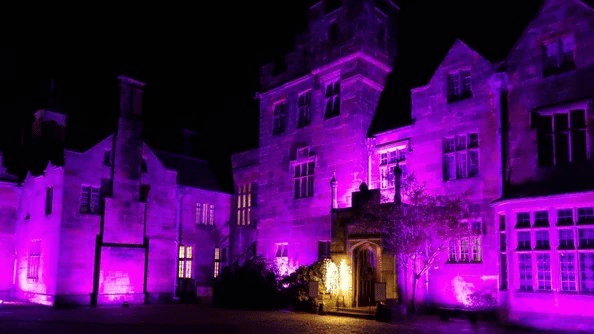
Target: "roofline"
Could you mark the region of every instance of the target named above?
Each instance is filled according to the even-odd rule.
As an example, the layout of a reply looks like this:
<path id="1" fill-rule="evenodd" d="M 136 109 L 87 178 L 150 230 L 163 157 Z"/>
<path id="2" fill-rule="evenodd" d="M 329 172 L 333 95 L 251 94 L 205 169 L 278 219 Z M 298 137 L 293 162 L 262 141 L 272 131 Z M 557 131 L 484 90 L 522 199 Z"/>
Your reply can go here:
<path id="1" fill-rule="evenodd" d="M 143 144 L 147 145 L 147 147 L 148 147 L 155 153 L 160 152 L 158 153 L 163 153 L 175 156 L 177 157 L 190 159 L 201 162 L 208 163 L 208 161 L 207 160 L 191 156 L 167 151 L 164 150 L 151 148 L 149 145 L 143 142 Z"/>
<path id="2" fill-rule="evenodd" d="M 375 138 L 380 135 L 385 135 L 397 132 L 398 131 L 406 130 L 409 128 L 413 128 L 415 124 L 413 123 L 405 125 L 402 126 L 387 130 L 375 133 L 370 137 L 368 137 L 369 139 L 374 138 Z"/>
<path id="3" fill-rule="evenodd" d="M 358 51 L 353 53 L 337 59 L 335 61 L 313 70 L 309 73 L 304 75 L 303 76 L 285 83 L 279 86 L 270 89 L 264 92 L 256 92 L 255 97 L 256 99 L 260 99 L 263 96 L 268 95 L 277 91 L 282 90 L 287 88 L 298 84 L 319 74 L 332 68 L 354 59 L 362 59 L 375 66 L 388 74 L 391 70 L 390 66 L 387 65 L 377 60 L 372 57 L 361 51 Z"/>
<path id="4" fill-rule="evenodd" d="M 591 194 L 594 195 L 594 190 L 589 190 L 585 191 L 573 192 L 546 195 L 538 196 L 527 196 L 515 198 L 499 198 L 494 200 L 490 202 L 490 206 L 496 206 L 510 204 L 514 202 L 530 202 L 528 201 L 547 199 L 553 198 L 579 196 Z"/>
<path id="5" fill-rule="evenodd" d="M 458 37 L 453 42 L 448 49 L 436 67 L 428 78 L 427 82 L 422 85 L 410 88 L 410 92 L 413 93 L 420 91 L 430 86 L 430 83 L 438 69 L 440 68 L 446 58 L 457 43 L 462 43 L 465 47 L 474 52 L 491 64 L 494 65 L 500 62 L 494 63 L 488 59 L 482 54 L 473 48 L 468 45 L 464 40 Z"/>

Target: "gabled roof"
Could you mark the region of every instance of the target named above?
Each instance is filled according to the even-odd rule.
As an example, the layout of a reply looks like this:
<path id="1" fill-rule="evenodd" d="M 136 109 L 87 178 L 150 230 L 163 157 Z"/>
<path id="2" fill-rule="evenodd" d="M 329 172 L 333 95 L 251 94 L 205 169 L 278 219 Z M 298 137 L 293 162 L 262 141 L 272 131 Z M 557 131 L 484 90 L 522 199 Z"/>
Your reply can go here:
<path id="1" fill-rule="evenodd" d="M 211 169 L 207 161 L 196 158 L 173 153 L 159 150 L 153 150 L 154 154 L 158 157 L 165 167 L 172 169 L 177 171 L 177 183 L 180 185 L 207 190 L 218 191 L 223 191 L 222 187 L 218 182 Z"/>
<path id="2" fill-rule="evenodd" d="M 411 124 L 410 113 L 410 89 L 427 85 L 455 43 L 459 41 L 463 43 L 493 64 L 498 64 L 506 58 L 533 19 L 543 6 L 543 0 L 522 0 L 523 5 L 516 8 L 509 8 L 509 2 L 495 6 L 496 12 L 485 15 L 467 17 L 464 21 L 464 31 L 452 31 L 453 36 L 448 33 L 441 36 L 447 40 L 445 44 L 434 40 L 424 48 L 414 47 L 422 54 L 409 54 L 407 60 L 400 56 L 396 62 L 394 68 L 387 81 L 371 125 L 368 131 L 368 136 Z M 431 28 L 437 32 L 439 25 Z M 419 44 L 419 40 L 414 40 L 413 45 Z M 506 14 L 504 18 L 498 14 Z M 422 63 L 418 60 L 422 58 Z"/>

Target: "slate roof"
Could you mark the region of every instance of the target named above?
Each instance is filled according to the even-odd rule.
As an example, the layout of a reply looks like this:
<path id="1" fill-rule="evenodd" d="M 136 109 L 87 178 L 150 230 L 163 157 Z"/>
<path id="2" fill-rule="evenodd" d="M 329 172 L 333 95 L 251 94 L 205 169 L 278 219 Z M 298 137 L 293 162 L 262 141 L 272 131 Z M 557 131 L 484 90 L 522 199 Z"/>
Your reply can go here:
<path id="1" fill-rule="evenodd" d="M 177 171 L 177 183 L 180 185 L 214 191 L 223 191 L 223 187 L 219 183 L 211 169 L 208 162 L 204 160 L 196 158 L 159 150 L 152 150 L 155 154 L 166 167 Z"/>

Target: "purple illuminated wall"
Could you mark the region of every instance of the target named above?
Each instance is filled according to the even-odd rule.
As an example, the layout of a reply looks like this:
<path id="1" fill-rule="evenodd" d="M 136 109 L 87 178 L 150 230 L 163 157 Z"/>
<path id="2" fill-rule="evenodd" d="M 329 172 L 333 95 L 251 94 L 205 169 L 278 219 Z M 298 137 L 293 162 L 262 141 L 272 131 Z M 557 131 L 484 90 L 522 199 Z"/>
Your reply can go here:
<path id="1" fill-rule="evenodd" d="M 13 288 L 15 260 L 15 233 L 17 216 L 17 212 L 19 204 L 19 198 L 13 182 L 4 181 L 0 181 L 0 299 L 7 298 L 12 294 Z M 0 154 L 0 178 L 2 175 L 2 167 L 1 165 L 2 157 Z"/>
<path id="2" fill-rule="evenodd" d="M 588 293 L 589 273 L 577 272 L 588 266 L 587 260 L 578 266 L 578 258 L 584 251 L 577 246 L 580 231 L 589 228 L 575 224 L 594 204 L 591 193 L 594 188 L 592 149 L 594 142 L 592 92 L 594 81 L 591 71 L 594 61 L 594 9 L 582 1 L 545 0 L 541 8 L 518 39 L 502 64 L 483 56 L 460 39 L 454 43 L 428 83 L 411 91 L 413 124 L 364 138 L 383 83 L 382 59 L 355 53 L 314 54 L 312 63 L 303 64 L 296 54 L 287 55 L 288 71 L 273 76 L 272 65 L 263 66 L 261 79 L 264 92 L 257 94 L 260 101 L 260 146 L 256 150 L 234 156 L 233 164 L 235 183 L 257 182 L 258 187 L 256 251 L 271 260 L 276 258 L 279 243 L 287 243 L 289 263 L 308 264 L 316 259 L 317 241 L 328 238 L 328 211 L 331 201 L 330 178 L 336 172 L 338 208 L 349 206 L 351 193 L 364 181 L 373 189 L 379 188 L 389 202 L 394 198 L 394 187 L 382 179 L 383 170 L 392 164 L 390 152 L 402 151 L 404 159 L 400 162 L 435 194 L 465 193 L 472 207 L 467 223 L 476 223 L 475 235 L 480 245 L 465 252 L 461 243 L 457 241 L 454 255 L 444 254 L 427 277 L 422 278 L 417 292 L 422 301 L 459 307 L 499 307 L 502 318 L 545 327 L 587 323 L 594 300 Z M 539 270 L 548 272 L 539 276 L 551 278 L 545 294 L 519 291 L 519 270 L 515 219 L 518 211 L 529 213 L 532 225 L 537 211 L 547 212 L 549 224 L 545 230 L 550 234 L 550 267 L 536 261 L 536 230 L 530 229 L 532 260 L 531 285 L 537 291 Z M 539 165 L 538 117 L 574 113 L 571 135 L 573 146 L 567 146 L 569 163 L 563 168 Z M 570 210 L 574 224 L 572 228 L 574 239 L 572 276 L 576 287 L 572 293 L 565 293 L 560 277 L 560 256 L 567 251 L 558 251 L 560 228 L 554 227 L 560 210 Z M 312 198 L 293 199 L 294 164 L 304 161 L 297 158 L 298 149 L 309 146 L 315 166 L 315 194 Z M 341 116 L 325 119 L 326 83 L 340 80 Z M 298 124 L 299 94 L 311 88 L 312 125 L 302 127 Z M 320 18 L 309 23 L 321 34 L 308 45 L 306 37 L 298 43 L 298 49 L 325 43 L 324 24 L 335 18 L 318 13 Z M 287 101 L 286 130 L 273 135 L 275 105 Z M 549 53 L 564 50 L 565 54 L 553 54 L 545 69 L 545 45 L 555 45 Z M 578 321 L 535 321 L 545 314 Z M 564 151 L 557 147 L 554 160 L 561 159 Z M 444 161 L 454 156 L 455 162 L 446 169 Z M 444 148 L 449 139 L 455 141 L 453 148 Z M 451 82 L 460 82 L 457 94 Z M 563 145 L 562 137 L 555 137 L 557 145 Z M 500 216 L 506 220 L 500 232 Z M 499 242 L 506 239 L 506 250 Z M 365 70 L 355 64 L 366 64 Z"/>
<path id="3" fill-rule="evenodd" d="M 50 163 L 42 175 L 34 176 L 28 175 L 22 186 L 21 204 L 16 229 L 17 270 L 16 275 L 16 297 L 42 304 L 96 304 L 131 302 L 138 303 L 172 300 L 177 291 L 177 252 L 180 242 L 194 247 L 192 285 L 209 286 L 212 282 L 215 245 L 219 247 L 228 234 L 227 227 L 229 216 L 230 196 L 217 190 L 204 190 L 178 184 L 176 164 L 165 166 L 161 159 L 141 140 L 142 126 L 140 122 L 142 83 L 120 76 L 122 102 L 117 135 L 111 135 L 84 152 L 64 151 L 64 166 L 56 167 Z M 211 238 L 203 239 L 196 223 L 196 202 L 210 203 L 216 206 L 217 224 L 209 228 L 209 235 L 218 232 Z M 51 211 L 46 211 L 46 194 L 49 186 L 53 189 Z M 184 197 L 181 188 L 194 195 Z M 149 194 L 141 198 L 142 189 Z"/>
<path id="4" fill-rule="evenodd" d="M 383 40 L 372 39 L 394 19 L 398 10 L 389 3 L 384 9 L 359 6 L 354 2 L 345 2 L 342 10 L 324 13 L 322 1 L 310 8 L 309 30 L 296 42 L 295 51 L 286 56 L 286 72 L 275 73 L 273 64 L 264 65 L 261 70 L 261 85 L 265 91 L 258 94 L 260 105 L 259 148 L 255 150 L 256 162 L 249 164 L 244 161 L 253 158 L 242 153 L 234 156 L 234 176 L 236 185 L 253 182 L 257 185 L 257 233 L 249 233 L 249 228 L 237 227 L 235 237 L 244 245 L 251 245 L 244 240 L 255 234 L 257 253 L 274 263 L 279 244 L 286 244 L 289 265 L 295 266 L 311 264 L 318 259 L 318 241 L 331 241 L 331 219 L 330 215 L 331 197 L 330 180 L 334 174 L 337 181 L 337 201 L 339 207 L 349 207 L 351 193 L 357 190 L 361 183 L 368 181 L 368 153 L 366 143 L 366 132 L 372 120 L 378 100 L 395 54 L 394 42 L 395 32 L 388 28 Z M 313 195 L 295 198 L 295 166 L 313 161 Z M 287 115 L 284 130 L 274 132 L 274 108 L 279 103 L 286 103 Z M 310 116 L 306 122 L 298 120 L 300 94 L 309 94 L 307 110 Z M 330 41 L 328 32 L 332 23 L 337 24 L 341 42 Z M 337 104 L 329 107 L 326 92 L 330 85 Z M 362 28 L 353 30 L 350 24 L 354 21 L 360 22 Z M 315 56 L 306 59 L 302 58 L 305 49 Z M 306 154 L 298 153 L 302 148 L 310 148 Z M 243 254 L 246 249 L 237 249 L 236 254 Z"/>

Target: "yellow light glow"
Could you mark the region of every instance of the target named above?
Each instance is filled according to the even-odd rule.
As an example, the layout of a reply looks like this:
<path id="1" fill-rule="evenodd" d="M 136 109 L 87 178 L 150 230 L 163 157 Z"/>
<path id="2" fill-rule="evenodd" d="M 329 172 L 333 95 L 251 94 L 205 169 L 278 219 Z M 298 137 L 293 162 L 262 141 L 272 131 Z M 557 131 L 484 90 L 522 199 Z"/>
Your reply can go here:
<path id="1" fill-rule="evenodd" d="M 187 246 L 186 249 L 186 258 L 188 259 L 192 259 L 192 246 Z"/>
<path id="2" fill-rule="evenodd" d="M 185 256 L 185 248 L 184 246 L 180 246 L 179 249 L 179 258 L 183 259 Z"/>
<path id="3" fill-rule="evenodd" d="M 215 278 L 218 277 L 219 273 L 220 266 L 219 262 L 215 262 L 214 271 L 214 276 Z"/>
<path id="4" fill-rule="evenodd" d="M 191 261 L 186 261 L 186 268 L 185 278 L 191 278 L 192 272 L 192 261 L 190 260 Z"/>
<path id="5" fill-rule="evenodd" d="M 327 292 L 333 294 L 338 292 L 338 273 L 339 275 L 338 269 L 335 263 L 329 260 L 325 260 L 324 263 L 325 270 L 324 275 L 324 281 L 326 288 Z"/>
<path id="6" fill-rule="evenodd" d="M 339 282 L 340 289 L 343 294 L 345 294 L 349 293 L 352 285 L 352 274 L 350 266 L 347 265 L 345 260 L 344 259 L 340 261 L 339 270 L 339 278 L 340 284 Z"/>
<path id="7" fill-rule="evenodd" d="M 178 266 L 178 278 L 183 278 L 184 276 L 184 261 L 179 261 Z"/>

